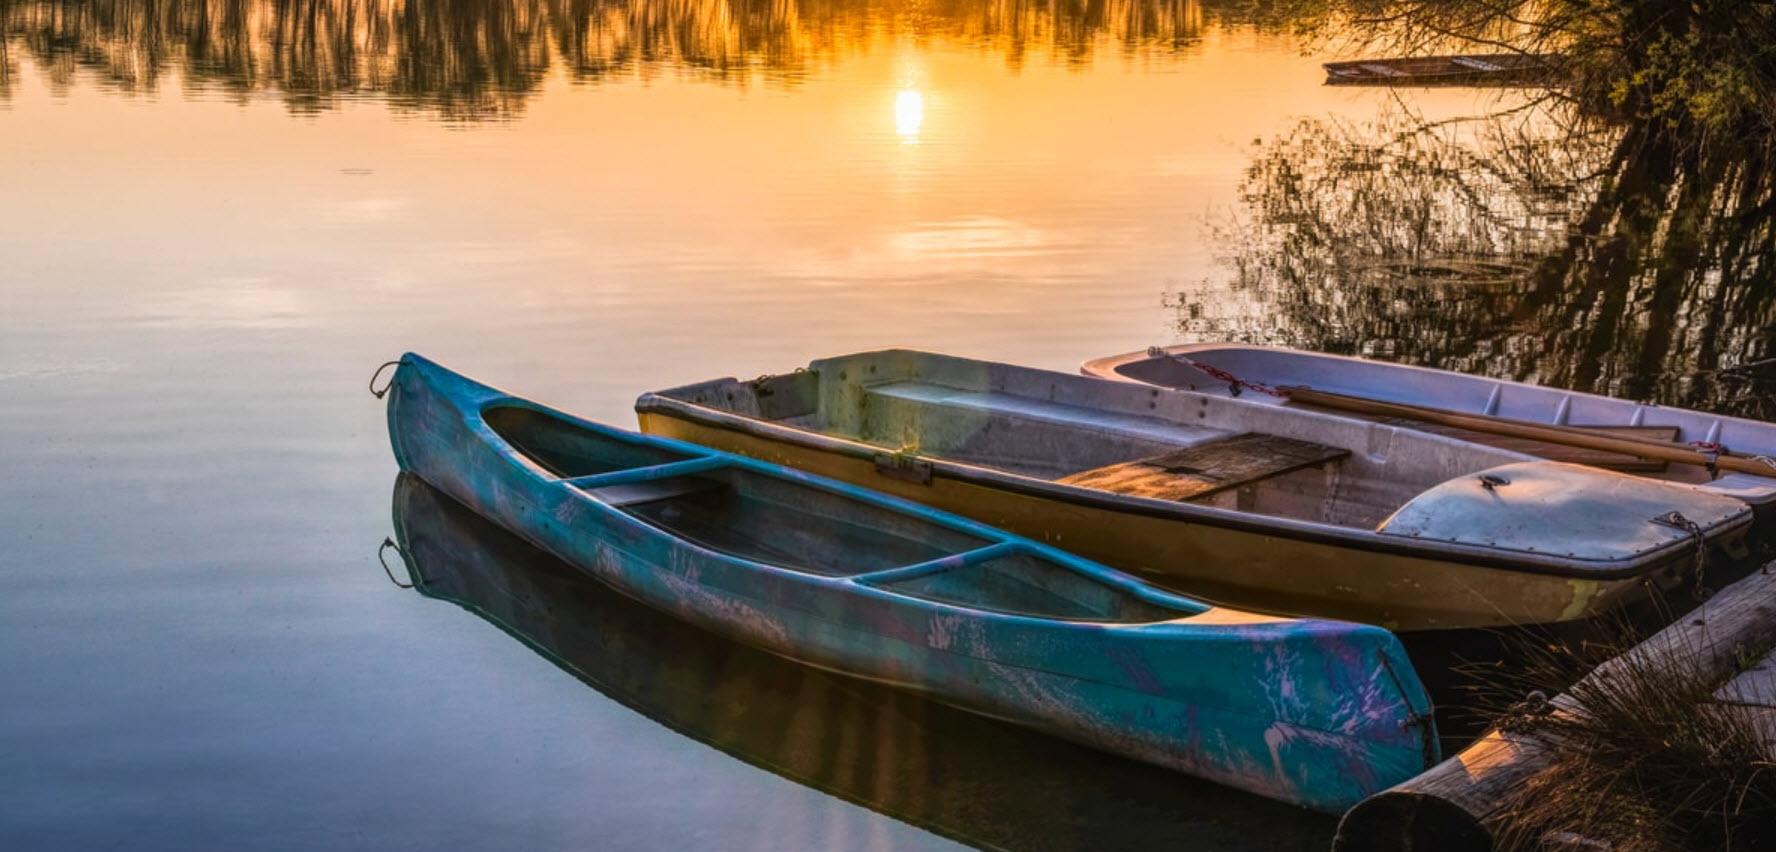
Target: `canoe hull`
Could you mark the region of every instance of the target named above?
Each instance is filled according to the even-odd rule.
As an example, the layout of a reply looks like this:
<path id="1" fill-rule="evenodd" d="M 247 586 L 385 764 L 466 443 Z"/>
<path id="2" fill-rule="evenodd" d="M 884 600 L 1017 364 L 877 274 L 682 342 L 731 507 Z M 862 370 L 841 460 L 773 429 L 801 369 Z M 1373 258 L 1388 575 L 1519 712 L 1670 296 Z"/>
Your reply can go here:
<path id="1" fill-rule="evenodd" d="M 970 610 L 871 589 L 839 577 L 820 577 L 761 565 L 684 543 L 518 461 L 480 417 L 491 406 L 531 405 L 410 356 L 397 373 L 388 413 L 397 461 L 440 491 L 632 598 L 715 633 L 817 666 L 917 691 L 968 710 L 1051 732 L 1096 747 L 1318 810 L 1337 813 L 1367 795 L 1420 772 L 1437 757 L 1429 704 L 1397 640 L 1383 630 L 1334 622 L 1278 619 L 1212 609 L 1179 620 L 1137 624 L 1064 622 Z M 731 464 L 904 510 L 931 512 L 738 457 Z M 692 456 L 709 450 L 634 436 Z M 1026 543 L 1017 545 L 1058 561 L 1069 557 Z M 955 519 L 953 525 L 984 537 L 983 528 Z"/>

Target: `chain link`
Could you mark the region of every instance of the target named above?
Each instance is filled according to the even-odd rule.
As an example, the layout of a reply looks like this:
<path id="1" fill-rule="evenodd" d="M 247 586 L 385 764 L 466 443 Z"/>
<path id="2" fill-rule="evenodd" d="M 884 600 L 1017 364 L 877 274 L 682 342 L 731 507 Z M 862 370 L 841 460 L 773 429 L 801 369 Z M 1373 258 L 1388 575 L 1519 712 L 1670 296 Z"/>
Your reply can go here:
<path id="1" fill-rule="evenodd" d="M 1655 516 L 1651 520 L 1656 523 L 1683 531 L 1691 536 L 1695 546 L 1695 558 L 1692 570 L 1692 595 L 1698 601 L 1705 601 L 1714 595 L 1714 590 L 1707 586 L 1704 581 L 1707 564 L 1707 553 L 1706 538 L 1700 525 L 1674 510 L 1663 515 Z"/>

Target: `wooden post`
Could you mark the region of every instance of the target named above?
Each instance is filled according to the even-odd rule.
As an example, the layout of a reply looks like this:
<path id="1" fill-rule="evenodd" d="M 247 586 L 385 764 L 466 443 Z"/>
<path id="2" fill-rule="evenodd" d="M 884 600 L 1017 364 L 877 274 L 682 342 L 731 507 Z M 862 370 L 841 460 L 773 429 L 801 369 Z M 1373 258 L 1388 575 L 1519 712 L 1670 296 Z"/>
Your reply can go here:
<path id="1" fill-rule="evenodd" d="M 1363 801 L 1344 815 L 1332 845 L 1335 852 L 1482 852 L 1491 851 L 1505 793 L 1547 766 L 1547 757 L 1534 739 L 1494 729 L 1460 753 L 1412 779 Z M 1604 663 L 1582 680 L 1609 679 L 1627 665 L 1695 665 L 1704 676 L 1726 684 L 1716 697 L 1776 696 L 1776 665 L 1768 661 L 1742 673 L 1738 670 L 1747 655 L 1762 656 L 1776 648 L 1776 562 L 1717 593 L 1707 603 L 1630 650 Z M 1566 693 L 1553 699 L 1554 712 L 1570 712 L 1576 703 Z M 1764 711 L 1771 726 L 1766 742 L 1776 746 L 1776 711 Z"/>

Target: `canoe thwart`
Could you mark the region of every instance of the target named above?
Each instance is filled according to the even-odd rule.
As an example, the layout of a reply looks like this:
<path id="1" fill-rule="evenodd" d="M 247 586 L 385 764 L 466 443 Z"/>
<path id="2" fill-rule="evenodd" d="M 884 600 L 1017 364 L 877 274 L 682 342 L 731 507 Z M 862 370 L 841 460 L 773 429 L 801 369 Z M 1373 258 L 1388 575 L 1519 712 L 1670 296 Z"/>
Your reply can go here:
<path id="1" fill-rule="evenodd" d="M 1143 497 L 1175 501 L 1193 500 L 1275 476 L 1340 460 L 1350 455 L 1348 450 L 1290 438 L 1259 433 L 1245 433 L 1142 459 L 1083 471 L 1058 479 L 1059 483 Z"/>
<path id="2" fill-rule="evenodd" d="M 1012 542 L 1000 542 L 995 544 L 918 563 L 859 575 L 853 578 L 857 582 L 872 585 L 886 585 L 926 575 L 969 566 L 1017 552 L 1020 546 Z"/>
<path id="3" fill-rule="evenodd" d="M 871 586 L 923 600 L 1003 614 L 1062 621 L 1137 624 L 1173 621 L 1182 615 L 1178 610 L 1156 604 L 1131 591 L 1107 585 L 1014 543 L 988 548 L 928 566 L 911 566 L 902 572 L 880 572 L 872 577 Z"/>
<path id="4" fill-rule="evenodd" d="M 709 456 L 564 479 L 563 484 L 587 490 L 600 489 L 617 485 L 658 481 L 707 471 L 731 465 L 731 460 L 718 456 Z"/>
<path id="5" fill-rule="evenodd" d="M 612 507 L 627 507 L 687 496 L 720 489 L 723 485 L 715 481 L 688 476 L 644 482 L 623 483 L 584 490 L 587 494 Z"/>

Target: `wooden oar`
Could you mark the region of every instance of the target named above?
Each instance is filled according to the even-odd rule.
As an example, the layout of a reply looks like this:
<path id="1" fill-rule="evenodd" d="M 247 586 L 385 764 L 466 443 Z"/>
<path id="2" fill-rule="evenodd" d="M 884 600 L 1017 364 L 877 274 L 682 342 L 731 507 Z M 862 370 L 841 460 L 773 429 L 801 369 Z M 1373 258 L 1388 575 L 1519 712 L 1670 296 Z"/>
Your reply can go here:
<path id="1" fill-rule="evenodd" d="M 1291 400 L 1322 407 L 1375 415 L 1412 419 L 1482 432 L 1673 462 L 1706 467 L 1710 461 L 1709 455 L 1687 446 L 1657 443 L 1629 438 L 1602 435 L 1579 428 L 1484 415 L 1471 414 L 1432 407 L 1390 402 L 1317 390 L 1302 385 L 1279 388 Z M 1776 478 L 1776 467 L 1760 458 L 1728 455 L 1724 450 L 1713 458 L 1713 466 L 1720 469 Z"/>

